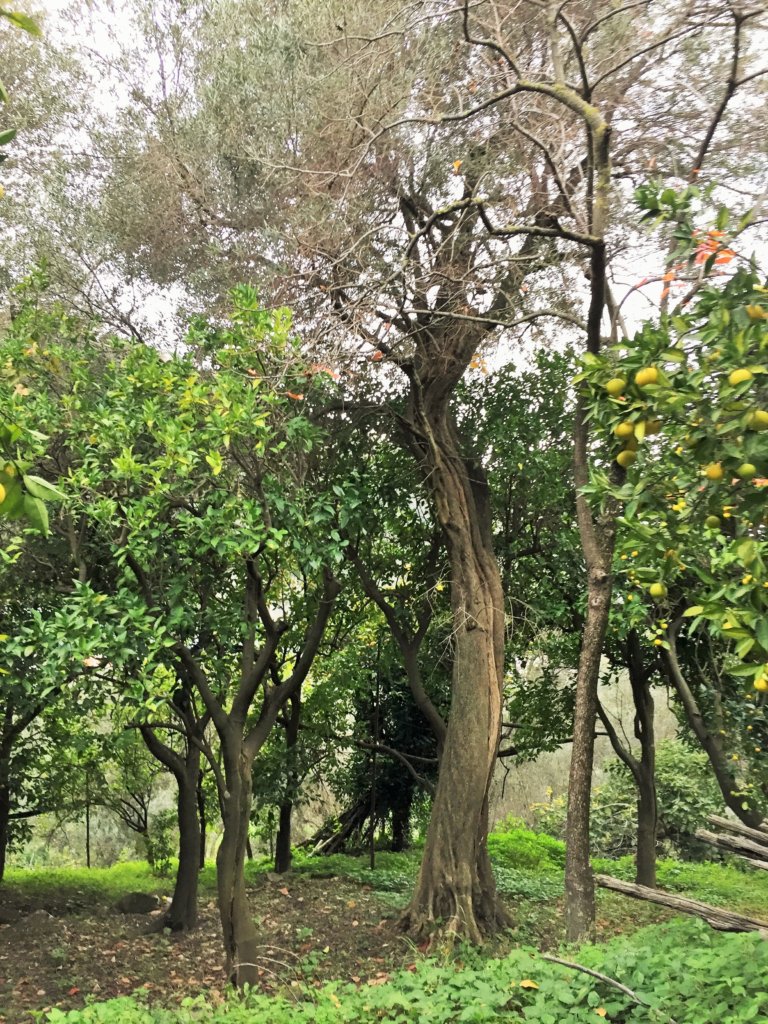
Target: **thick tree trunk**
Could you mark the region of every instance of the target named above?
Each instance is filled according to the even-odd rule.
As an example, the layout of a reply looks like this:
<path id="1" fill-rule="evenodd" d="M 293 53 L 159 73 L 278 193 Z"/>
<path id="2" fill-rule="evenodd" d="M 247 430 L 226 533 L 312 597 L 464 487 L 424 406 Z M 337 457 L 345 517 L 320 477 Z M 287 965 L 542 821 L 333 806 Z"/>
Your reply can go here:
<path id="1" fill-rule="evenodd" d="M 197 913 L 198 874 L 201 852 L 201 831 L 198 807 L 198 783 L 200 772 L 200 749 L 188 738 L 186 754 L 179 754 L 161 741 L 152 726 L 141 726 L 140 731 L 143 739 L 150 752 L 172 772 L 177 785 L 177 820 L 179 831 L 179 849 L 178 866 L 171 906 L 162 920 L 162 926 L 177 932 L 190 931 L 197 925 Z M 148 856 L 152 853 L 151 843 L 147 842 Z"/>
<path id="2" fill-rule="evenodd" d="M 478 467 L 470 469 L 462 458 L 452 424 L 444 412 L 421 418 L 422 433 L 431 439 L 427 457 L 438 517 L 446 535 L 450 557 L 454 655 L 451 707 L 434 803 L 424 853 L 415 891 L 401 924 L 416 939 L 457 936 L 477 943 L 509 920 L 499 902 L 487 850 L 488 796 L 500 739 L 504 650 L 504 604 L 498 567 L 492 548 L 485 479 Z"/>
<path id="3" fill-rule="evenodd" d="M 255 961 L 258 945 L 257 935 L 247 899 L 244 870 L 251 810 L 252 784 L 251 775 L 252 761 L 244 755 L 242 736 L 231 729 L 227 737 L 227 748 L 224 752 L 227 791 L 224 798 L 223 836 L 217 855 L 217 883 L 220 915 L 227 961 L 227 971 L 233 983 L 240 987 L 258 982 L 258 969 Z"/>
<path id="4" fill-rule="evenodd" d="M 177 776 L 178 793 L 177 806 L 179 833 L 179 856 L 174 891 L 170 908 L 164 918 L 164 926 L 175 932 L 185 932 L 193 929 L 197 923 L 197 908 L 198 878 L 201 842 L 201 833 L 197 799 L 197 783 L 200 757 L 199 752 L 193 749 L 192 754 L 186 758 L 187 773 Z"/>

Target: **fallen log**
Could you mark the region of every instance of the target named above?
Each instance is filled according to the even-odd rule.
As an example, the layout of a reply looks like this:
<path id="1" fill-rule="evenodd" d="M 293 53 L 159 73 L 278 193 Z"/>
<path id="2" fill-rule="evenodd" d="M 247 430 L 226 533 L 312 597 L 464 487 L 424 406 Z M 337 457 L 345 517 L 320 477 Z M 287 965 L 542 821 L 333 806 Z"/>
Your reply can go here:
<path id="1" fill-rule="evenodd" d="M 751 828 L 736 820 L 726 818 L 716 815 L 710 815 L 708 818 L 709 823 L 717 827 L 744 837 L 758 843 L 763 844 L 768 848 L 768 831 L 763 828 Z"/>
<path id="2" fill-rule="evenodd" d="M 641 885 L 627 882 L 609 876 L 599 874 L 594 877 L 598 886 L 634 898 L 654 903 L 678 912 L 697 916 L 708 922 L 715 929 L 724 931 L 741 932 L 755 931 L 768 939 L 768 922 L 755 919 L 684 897 Z"/>
<path id="3" fill-rule="evenodd" d="M 696 839 L 714 846 L 722 850 L 755 859 L 768 861 L 768 847 L 739 836 L 717 834 L 705 829 L 697 829 L 694 834 Z"/>

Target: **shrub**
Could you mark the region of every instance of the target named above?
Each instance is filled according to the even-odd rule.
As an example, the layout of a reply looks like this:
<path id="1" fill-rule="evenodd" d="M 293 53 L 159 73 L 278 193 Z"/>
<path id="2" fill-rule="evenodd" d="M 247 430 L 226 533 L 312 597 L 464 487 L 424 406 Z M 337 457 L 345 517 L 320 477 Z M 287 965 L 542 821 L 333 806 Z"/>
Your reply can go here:
<path id="1" fill-rule="evenodd" d="M 722 797 L 711 774 L 707 757 L 703 752 L 695 751 L 677 740 L 659 743 L 657 751 L 656 779 L 659 814 L 659 840 L 665 842 L 671 850 L 683 855 L 693 853 L 701 857 L 701 846 L 692 837 L 696 829 L 704 824 L 709 814 L 723 812 Z M 619 857 L 635 851 L 637 820 L 637 793 L 631 773 L 623 763 L 616 758 L 605 765 L 607 776 L 605 783 L 593 790 L 591 821 L 591 839 L 593 852 L 598 856 Z M 565 835 L 566 799 L 560 796 L 546 804 L 533 805 L 536 827 L 546 834 L 560 838 Z"/>
<path id="2" fill-rule="evenodd" d="M 489 853 L 494 861 L 504 868 L 540 869 L 563 868 L 565 861 L 565 847 L 563 842 L 546 834 L 536 833 L 524 827 L 505 827 L 505 823 L 501 823 L 489 837 L 488 842 Z"/>

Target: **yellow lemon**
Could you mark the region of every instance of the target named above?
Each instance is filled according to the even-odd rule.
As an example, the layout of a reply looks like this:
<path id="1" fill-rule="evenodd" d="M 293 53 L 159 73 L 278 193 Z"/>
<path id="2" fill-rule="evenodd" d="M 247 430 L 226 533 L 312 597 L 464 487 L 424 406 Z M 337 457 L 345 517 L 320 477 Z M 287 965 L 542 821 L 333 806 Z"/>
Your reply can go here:
<path id="1" fill-rule="evenodd" d="M 742 479 L 748 480 L 753 478 L 757 474 L 757 469 L 753 463 L 743 463 L 736 470 L 737 475 Z"/>
<path id="2" fill-rule="evenodd" d="M 659 376 L 659 372 L 656 367 L 651 366 L 640 369 L 635 375 L 634 381 L 637 386 L 641 388 L 657 383 Z"/>
<path id="3" fill-rule="evenodd" d="M 713 514 L 706 517 L 705 522 L 705 526 L 710 529 L 719 529 L 721 525 L 721 522 L 719 517 Z"/>
<path id="4" fill-rule="evenodd" d="M 611 396 L 616 397 L 622 394 L 626 387 L 627 381 L 623 378 L 616 377 L 609 380 L 605 385 L 605 389 Z"/>
<path id="5" fill-rule="evenodd" d="M 614 434 L 617 438 L 626 439 L 634 436 L 634 424 L 629 421 L 623 421 L 614 428 Z"/>
<path id="6" fill-rule="evenodd" d="M 768 692 L 768 677 L 764 676 L 760 676 L 755 679 L 754 684 L 754 688 L 760 692 Z"/>
<path id="7" fill-rule="evenodd" d="M 768 411 L 761 409 L 757 409 L 751 414 L 748 421 L 748 425 L 752 430 L 761 431 L 768 429 Z"/>
<path id="8" fill-rule="evenodd" d="M 724 471 L 721 463 L 711 463 L 704 467 L 704 474 L 710 481 L 718 481 L 722 479 L 724 474 Z"/>
<path id="9" fill-rule="evenodd" d="M 650 584 L 649 591 L 650 596 L 656 600 L 660 600 L 667 596 L 668 591 L 666 585 L 660 581 Z"/>
<path id="10" fill-rule="evenodd" d="M 732 371 L 728 377 L 728 382 L 731 386 L 735 386 L 753 379 L 753 374 L 748 368 L 740 368 Z"/>
<path id="11" fill-rule="evenodd" d="M 629 449 L 620 451 L 616 458 L 616 462 L 623 468 L 628 469 L 636 460 L 637 456 L 635 452 Z"/>

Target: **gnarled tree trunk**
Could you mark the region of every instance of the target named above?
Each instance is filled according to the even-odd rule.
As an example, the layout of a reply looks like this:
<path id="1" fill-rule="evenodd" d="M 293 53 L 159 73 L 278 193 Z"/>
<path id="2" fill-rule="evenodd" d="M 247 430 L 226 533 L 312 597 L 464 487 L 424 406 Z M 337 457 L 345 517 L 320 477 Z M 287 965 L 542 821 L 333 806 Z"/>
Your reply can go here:
<path id="1" fill-rule="evenodd" d="M 413 418 L 418 433 L 429 439 L 424 449 L 439 522 L 445 532 L 450 557 L 454 656 L 451 707 L 426 845 L 414 894 L 402 920 L 403 927 L 415 938 L 431 937 L 436 933 L 478 942 L 509 920 L 499 901 L 487 851 L 488 795 L 500 741 L 504 651 L 504 603 L 499 571 L 493 551 L 486 480 L 479 467 L 470 467 L 461 454 L 453 422 L 444 404 L 418 406 Z"/>

